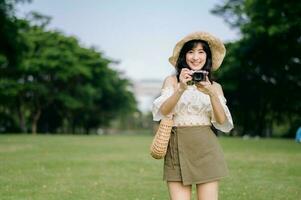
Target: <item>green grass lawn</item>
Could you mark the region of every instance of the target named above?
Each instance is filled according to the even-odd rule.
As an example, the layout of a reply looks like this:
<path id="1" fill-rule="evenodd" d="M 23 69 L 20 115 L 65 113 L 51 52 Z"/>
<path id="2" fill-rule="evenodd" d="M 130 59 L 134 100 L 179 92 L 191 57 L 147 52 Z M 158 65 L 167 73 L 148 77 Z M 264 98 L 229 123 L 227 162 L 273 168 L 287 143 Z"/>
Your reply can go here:
<path id="1" fill-rule="evenodd" d="M 41 135 L 33 136 L 29 135 L 0 135 L 0 200 L 25 200 L 29 199 L 38 200 L 92 200 L 96 199 L 107 200 L 118 200 L 125 199 L 134 200 L 138 199 L 142 200 L 155 199 L 161 200 L 168 199 L 168 193 L 166 185 L 162 180 L 163 160 L 155 160 L 149 156 L 149 146 L 152 139 L 151 135 L 121 135 L 99 136 Z M 230 172 L 230 176 L 221 181 L 219 195 L 221 200 L 234 200 L 239 199 L 266 200 L 301 199 L 301 144 L 297 144 L 292 140 L 283 140 L 277 139 L 243 140 L 239 138 L 231 138 L 221 137 L 219 139 L 223 148 Z M 193 192 L 195 197 L 195 188 Z"/>

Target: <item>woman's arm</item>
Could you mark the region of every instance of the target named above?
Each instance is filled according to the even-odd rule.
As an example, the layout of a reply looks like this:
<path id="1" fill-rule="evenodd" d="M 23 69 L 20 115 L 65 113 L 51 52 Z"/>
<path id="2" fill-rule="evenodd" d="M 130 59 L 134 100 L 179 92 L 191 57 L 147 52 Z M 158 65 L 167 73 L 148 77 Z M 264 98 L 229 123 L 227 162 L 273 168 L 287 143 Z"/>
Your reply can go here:
<path id="1" fill-rule="evenodd" d="M 171 85 L 174 87 L 174 91 L 175 91 L 172 96 L 171 96 L 162 104 L 160 108 L 160 112 L 164 115 L 168 115 L 173 109 L 182 95 L 183 93 L 187 88 L 187 82 L 191 80 L 192 80 L 191 74 L 193 73 L 187 68 L 183 68 L 180 73 L 179 78 L 180 82 L 178 83 L 176 76 L 170 76 L 165 80 L 163 88 L 166 85 Z"/>
<path id="2" fill-rule="evenodd" d="M 213 111 L 213 113 L 215 117 L 217 123 L 222 124 L 226 121 L 226 115 L 222 105 L 219 99 L 218 95 L 222 95 L 223 97 L 223 93 L 221 85 L 217 83 L 214 83 L 212 86 L 216 89 L 211 90 L 211 92 L 209 94 L 212 107 Z"/>
<path id="3" fill-rule="evenodd" d="M 172 96 L 171 96 L 161 105 L 160 110 L 161 113 L 166 116 L 167 115 L 172 111 L 175 106 L 185 90 L 185 89 L 179 86 L 176 80 L 176 77 L 172 76 L 168 76 L 164 82 L 163 88 L 166 87 L 170 86 L 172 85 L 174 89 L 174 92 Z"/>
<path id="4" fill-rule="evenodd" d="M 226 121 L 227 117 L 223 107 L 220 101 L 218 96 L 221 95 L 223 96 L 223 91 L 221 85 L 215 82 L 214 81 L 212 85 L 208 78 L 206 75 L 206 81 L 203 81 L 196 84 L 197 87 L 199 91 L 203 92 L 208 95 L 210 96 L 211 106 L 212 104 L 213 113 L 217 123 L 222 124 Z"/>

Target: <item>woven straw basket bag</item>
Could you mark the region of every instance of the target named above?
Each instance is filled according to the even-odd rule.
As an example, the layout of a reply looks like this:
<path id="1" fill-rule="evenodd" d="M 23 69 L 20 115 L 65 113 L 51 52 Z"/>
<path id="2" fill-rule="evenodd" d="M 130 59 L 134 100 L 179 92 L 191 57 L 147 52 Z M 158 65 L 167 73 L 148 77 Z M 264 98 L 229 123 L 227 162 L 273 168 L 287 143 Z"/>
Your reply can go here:
<path id="1" fill-rule="evenodd" d="M 169 139 L 170 139 L 171 131 L 173 124 L 173 120 L 169 118 L 167 118 L 161 120 L 159 127 L 157 131 L 150 147 L 150 153 L 153 158 L 157 159 L 161 159 L 165 157 L 168 145 Z"/>

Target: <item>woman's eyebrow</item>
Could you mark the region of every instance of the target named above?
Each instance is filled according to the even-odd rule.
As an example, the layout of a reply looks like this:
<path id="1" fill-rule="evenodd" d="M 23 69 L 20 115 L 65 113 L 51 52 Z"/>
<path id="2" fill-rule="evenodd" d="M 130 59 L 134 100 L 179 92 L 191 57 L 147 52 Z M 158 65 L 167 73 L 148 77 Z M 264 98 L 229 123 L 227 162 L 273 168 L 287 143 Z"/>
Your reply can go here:
<path id="1" fill-rule="evenodd" d="M 192 49 L 189 51 L 194 51 L 205 50 L 203 48 L 200 48 L 196 49 Z"/>

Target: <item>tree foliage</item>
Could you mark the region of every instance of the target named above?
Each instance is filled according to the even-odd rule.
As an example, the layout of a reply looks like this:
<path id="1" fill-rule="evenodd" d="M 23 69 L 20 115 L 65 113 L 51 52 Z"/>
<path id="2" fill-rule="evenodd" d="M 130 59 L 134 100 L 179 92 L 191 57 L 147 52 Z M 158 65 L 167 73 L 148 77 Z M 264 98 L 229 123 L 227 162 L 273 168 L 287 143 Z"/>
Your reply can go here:
<path id="1" fill-rule="evenodd" d="M 30 0 L 0 0 L 0 61 L 2 60 L 6 60 L 8 65 L 14 65 L 18 62 L 20 55 L 24 50 L 23 42 L 22 41 L 20 37 L 18 28 L 16 22 L 17 18 L 15 16 L 15 10 L 14 8 L 16 3 L 23 3 L 30 2 Z"/>
<path id="2" fill-rule="evenodd" d="M 289 125 L 288 134 L 292 136 L 297 127 L 301 125 L 301 78 L 301 18 L 300 20 L 301 5 L 301 1 L 292 1 L 248 0 L 244 1 L 240 0 L 228 0 L 222 5 L 218 5 L 212 12 L 223 17 L 231 26 L 240 30 L 241 36 L 241 40 L 227 44 L 228 51 L 223 68 L 221 69 L 220 78 L 225 83 L 227 92 L 229 95 L 231 106 L 234 111 L 235 120 L 238 128 L 242 134 L 259 134 L 264 136 L 273 134 L 273 127 L 284 125 Z"/>
<path id="3" fill-rule="evenodd" d="M 89 48 L 83 47 L 75 37 L 67 36 L 60 32 L 46 29 L 51 18 L 33 12 L 29 20 L 21 19 L 14 19 L 14 26 L 18 32 L 18 36 L 24 48 L 21 54 L 18 48 L 13 52 L 8 52 L 8 55 L 14 54 L 18 54 L 18 61 L 13 65 L 8 64 L 10 59 L 4 59 L 7 54 L 0 54 L 0 104 L 0 132 L 18 131 L 25 132 L 82 132 L 89 133 L 91 129 L 108 126 L 112 120 L 121 115 L 130 115 L 136 111 L 136 101 L 131 90 L 131 83 L 118 72 L 109 67 L 111 63 L 115 62 L 104 57 L 102 52 L 97 51 L 95 48 Z M 13 56 L 7 58 L 17 58 Z"/>

